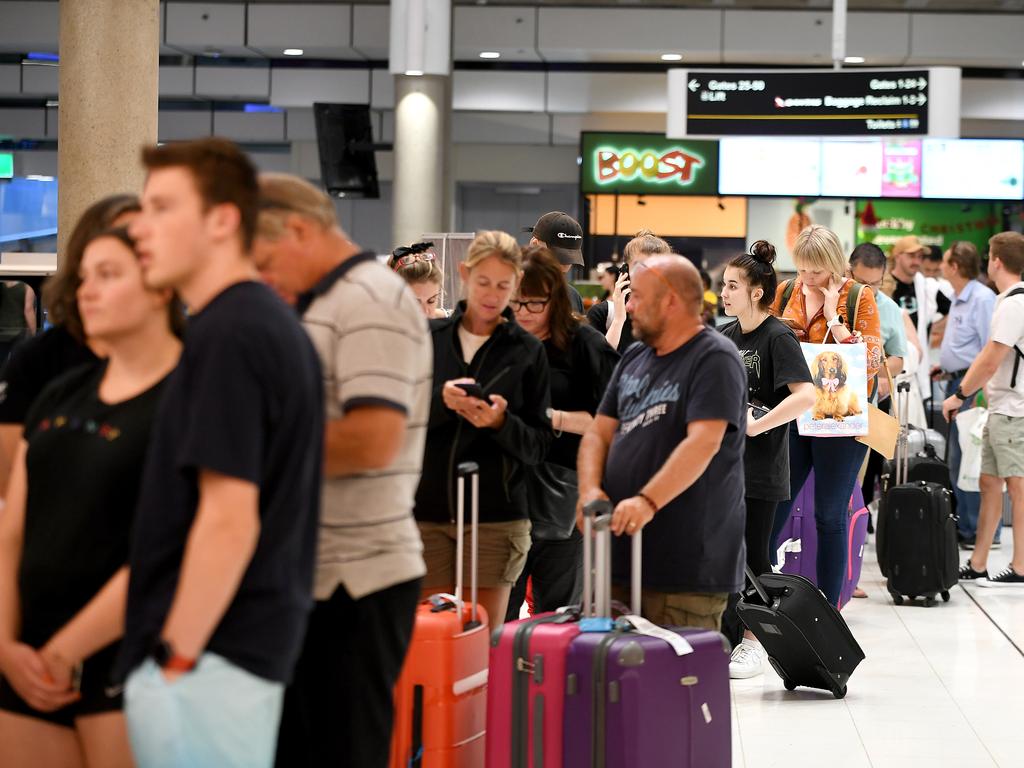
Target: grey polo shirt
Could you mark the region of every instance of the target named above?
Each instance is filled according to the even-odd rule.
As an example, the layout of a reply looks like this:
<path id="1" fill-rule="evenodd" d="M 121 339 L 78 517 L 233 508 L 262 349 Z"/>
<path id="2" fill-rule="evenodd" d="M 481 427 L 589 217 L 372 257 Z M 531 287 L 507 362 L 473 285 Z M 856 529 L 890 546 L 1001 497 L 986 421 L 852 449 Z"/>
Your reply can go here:
<path id="1" fill-rule="evenodd" d="M 432 376 L 432 348 L 427 322 L 415 298 L 402 279 L 367 253 L 345 260 L 300 301 L 303 323 L 322 362 L 327 422 L 340 418 L 349 410 L 368 405 L 390 407 L 407 415 L 402 449 L 392 464 L 377 471 L 324 480 L 315 584 L 315 599 L 327 600 L 340 584 L 355 599 L 425 575 L 421 539 L 411 511 L 419 481 L 430 405 Z"/>

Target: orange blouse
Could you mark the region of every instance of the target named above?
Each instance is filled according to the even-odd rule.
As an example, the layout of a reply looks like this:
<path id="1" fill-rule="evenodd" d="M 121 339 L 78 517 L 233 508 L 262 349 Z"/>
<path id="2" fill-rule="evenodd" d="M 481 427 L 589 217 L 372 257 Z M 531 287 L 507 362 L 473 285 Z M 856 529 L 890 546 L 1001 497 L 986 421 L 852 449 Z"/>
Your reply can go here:
<path id="1" fill-rule="evenodd" d="M 850 331 L 859 331 L 867 347 L 867 369 L 870 391 L 874 390 L 874 377 L 881 371 L 882 357 L 882 343 L 879 311 L 872 290 L 866 287 L 862 288 L 858 301 L 856 329 L 850 327 L 851 318 L 845 318 L 848 295 L 854 281 L 847 279 L 840 291 L 838 309 Z M 811 343 L 824 343 L 827 329 L 827 321 L 821 309 L 813 318 L 808 319 L 802 283 L 797 277 L 787 307 L 780 307 L 786 283 L 785 281 L 779 284 L 771 312 L 795 329 L 803 329 L 803 334 L 798 333 L 799 340 Z"/>

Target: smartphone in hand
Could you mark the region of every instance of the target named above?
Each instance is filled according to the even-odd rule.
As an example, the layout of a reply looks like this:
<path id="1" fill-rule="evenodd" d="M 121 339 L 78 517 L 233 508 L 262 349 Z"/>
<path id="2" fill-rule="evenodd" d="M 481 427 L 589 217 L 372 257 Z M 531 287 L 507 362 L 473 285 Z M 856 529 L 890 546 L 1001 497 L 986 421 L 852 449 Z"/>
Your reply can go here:
<path id="1" fill-rule="evenodd" d="M 487 397 L 478 383 L 474 381 L 475 382 L 464 382 L 456 383 L 457 387 L 463 390 L 466 395 L 486 401 Z"/>
<path id="2" fill-rule="evenodd" d="M 769 413 L 769 409 L 757 404 L 748 403 L 748 407 L 752 410 L 754 421 L 758 420 L 763 417 Z"/>

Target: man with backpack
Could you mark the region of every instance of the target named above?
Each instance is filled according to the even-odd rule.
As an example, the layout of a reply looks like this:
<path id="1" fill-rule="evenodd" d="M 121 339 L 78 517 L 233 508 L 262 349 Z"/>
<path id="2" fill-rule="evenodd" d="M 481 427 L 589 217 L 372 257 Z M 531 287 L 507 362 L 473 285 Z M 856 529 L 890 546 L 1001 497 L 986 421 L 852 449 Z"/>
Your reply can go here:
<path id="1" fill-rule="evenodd" d="M 960 581 L 978 581 L 979 585 L 993 587 L 1024 586 L 1024 452 L 1021 447 L 1024 442 L 1024 280 L 1024 235 L 1014 232 L 1003 232 L 990 238 L 988 274 L 1000 291 L 992 318 L 990 339 L 974 360 L 957 389 L 943 404 L 943 413 L 947 421 L 981 388 L 985 387 L 989 405 L 989 417 L 983 433 L 981 474 L 980 478 L 981 504 L 976 544 L 973 554 L 960 571 Z M 998 575 L 990 577 L 987 570 L 987 560 L 993 537 L 1000 522 L 1004 481 L 1013 505 L 1014 553 L 1010 565 Z"/>

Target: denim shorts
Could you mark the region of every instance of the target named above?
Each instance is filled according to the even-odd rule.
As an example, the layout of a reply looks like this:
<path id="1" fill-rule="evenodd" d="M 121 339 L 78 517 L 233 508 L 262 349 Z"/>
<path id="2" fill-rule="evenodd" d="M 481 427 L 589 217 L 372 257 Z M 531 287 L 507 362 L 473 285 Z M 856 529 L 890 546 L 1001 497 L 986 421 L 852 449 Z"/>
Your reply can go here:
<path id="1" fill-rule="evenodd" d="M 284 689 L 283 684 L 261 678 L 212 653 L 203 653 L 194 670 L 168 683 L 154 660 L 148 659 L 129 676 L 125 688 L 125 713 L 134 757 L 139 768 L 198 768 L 204 766 L 223 768 L 270 768 L 274 762 Z"/>

